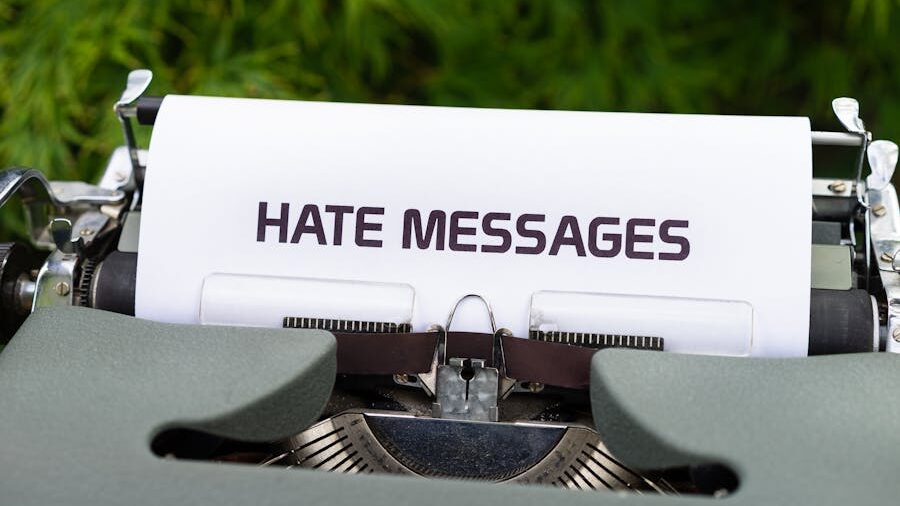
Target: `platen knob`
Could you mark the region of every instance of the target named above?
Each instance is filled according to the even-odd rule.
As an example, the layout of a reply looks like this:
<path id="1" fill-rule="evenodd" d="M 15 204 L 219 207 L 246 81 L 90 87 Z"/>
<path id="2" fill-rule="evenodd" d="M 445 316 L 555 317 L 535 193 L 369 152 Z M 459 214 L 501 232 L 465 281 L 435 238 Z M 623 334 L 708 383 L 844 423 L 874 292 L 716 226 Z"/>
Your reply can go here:
<path id="1" fill-rule="evenodd" d="M 39 264 L 39 256 L 29 248 L 19 243 L 0 243 L 0 344 L 6 344 L 30 313 L 34 294 L 35 285 L 32 270 L 37 268 Z"/>

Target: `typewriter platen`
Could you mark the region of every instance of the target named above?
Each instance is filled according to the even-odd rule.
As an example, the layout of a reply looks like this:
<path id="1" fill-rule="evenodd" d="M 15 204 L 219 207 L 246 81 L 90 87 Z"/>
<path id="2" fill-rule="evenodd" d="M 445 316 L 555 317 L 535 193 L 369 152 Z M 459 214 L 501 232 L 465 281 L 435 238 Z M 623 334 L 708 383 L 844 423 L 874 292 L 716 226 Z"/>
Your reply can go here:
<path id="1" fill-rule="evenodd" d="M 413 332 L 406 322 L 327 318 L 312 314 L 284 315 L 283 328 L 328 330 L 337 338 L 337 373 L 330 398 L 316 424 L 290 437 L 264 443 L 243 441 L 175 427 L 159 432 L 150 443 L 154 453 L 163 457 L 356 474 L 391 474 L 544 485 L 573 489 L 615 490 L 637 493 L 727 495 L 739 488 L 739 474 L 725 462 L 710 461 L 691 465 L 628 466 L 607 447 L 597 430 L 588 390 L 591 359 L 598 348 L 626 348 L 666 352 L 665 335 L 606 333 L 601 329 L 559 327 L 548 330 L 535 321 L 526 340 L 496 325 L 488 299 L 470 293 L 458 301 L 480 303 L 491 328 L 482 333 L 453 332 L 454 307 L 448 309 L 448 317 L 425 332 Z M 0 330 L 6 343 L 32 312 L 52 306 L 76 306 L 133 315 L 136 267 L 146 152 L 136 145 L 133 122 L 152 126 L 162 99 L 143 96 L 152 75 L 147 71 L 134 71 L 115 110 L 123 128 L 126 144 L 113 153 L 100 183 L 47 181 L 38 170 L 16 168 L 0 173 L 0 198 L 4 212 L 15 212 L 8 202 L 17 195 L 26 213 L 30 242 L 5 242 L 0 249 Z M 858 154 L 845 179 L 813 179 L 813 230 L 809 355 L 900 351 L 900 208 L 891 180 L 897 161 L 897 145 L 874 139 L 861 122 L 857 102 L 841 97 L 832 103 L 843 132 L 813 132 L 813 145 L 841 146 Z M 541 315 L 561 305 L 571 307 L 580 301 L 534 299 Z"/>

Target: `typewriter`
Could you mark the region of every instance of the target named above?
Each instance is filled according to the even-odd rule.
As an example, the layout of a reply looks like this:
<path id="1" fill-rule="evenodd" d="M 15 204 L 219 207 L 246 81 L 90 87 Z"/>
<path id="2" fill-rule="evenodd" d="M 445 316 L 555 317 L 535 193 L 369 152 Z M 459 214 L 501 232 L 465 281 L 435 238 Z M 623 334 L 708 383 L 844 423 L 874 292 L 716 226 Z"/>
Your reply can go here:
<path id="1" fill-rule="evenodd" d="M 284 317 L 283 330 L 164 324 L 135 319 L 135 280 L 147 152 L 136 144 L 135 124 L 153 126 L 163 98 L 144 95 L 153 74 L 134 70 L 114 111 L 123 128 L 125 144 L 113 152 L 99 182 L 48 181 L 39 170 L 15 167 L 0 173 L 0 213 L 25 213 L 28 237 L 0 244 L 0 335 L 6 346 L 0 356 L 0 496 L 5 504 L 128 503 L 400 504 L 438 502 L 696 504 L 723 497 L 736 504 L 885 504 L 900 497 L 896 472 L 900 459 L 900 364 L 894 354 L 900 351 L 900 205 L 891 179 L 898 159 L 896 143 L 874 139 L 861 120 L 856 100 L 838 97 L 832 103 L 841 131 L 812 133 L 812 145 L 854 154 L 846 178 L 812 179 L 812 256 L 809 358 L 757 359 L 680 355 L 666 352 L 666 337 L 532 328 L 527 339 L 515 337 L 495 324 L 489 301 L 474 293 L 459 300 L 480 304 L 492 327 L 482 333 L 453 332 L 454 309 L 426 332 L 413 332 L 409 325 L 305 315 Z M 263 344 L 280 352 L 262 355 Z"/>

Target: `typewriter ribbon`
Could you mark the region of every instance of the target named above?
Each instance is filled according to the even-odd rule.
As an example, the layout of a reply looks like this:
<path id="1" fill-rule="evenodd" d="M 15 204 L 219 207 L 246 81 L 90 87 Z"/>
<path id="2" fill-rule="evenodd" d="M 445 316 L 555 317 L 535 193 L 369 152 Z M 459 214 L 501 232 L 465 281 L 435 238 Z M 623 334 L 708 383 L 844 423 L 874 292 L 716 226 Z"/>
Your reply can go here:
<path id="1" fill-rule="evenodd" d="M 142 212 L 135 301 L 136 317 L 173 322 L 281 327 L 285 317 L 307 318 L 333 327 L 341 346 L 376 347 L 388 340 L 407 350 L 404 366 L 417 370 L 431 362 L 429 325 L 442 321 L 461 294 L 476 293 L 490 299 L 498 322 L 518 337 L 502 341 L 513 370 L 520 354 L 551 353 L 567 344 L 640 346 L 677 352 L 743 356 L 806 356 L 809 345 L 811 160 L 809 121 L 805 118 L 711 116 L 477 109 L 184 97 L 169 95 L 159 107 L 150 146 Z M 485 346 L 483 314 L 463 310 L 457 316 L 447 346 Z M 341 334 L 348 321 L 384 324 L 375 330 L 404 327 L 409 333 Z M 740 184 L 749 177 L 761 183 L 751 192 Z M 584 380 L 574 377 L 559 380 L 570 385 Z"/>

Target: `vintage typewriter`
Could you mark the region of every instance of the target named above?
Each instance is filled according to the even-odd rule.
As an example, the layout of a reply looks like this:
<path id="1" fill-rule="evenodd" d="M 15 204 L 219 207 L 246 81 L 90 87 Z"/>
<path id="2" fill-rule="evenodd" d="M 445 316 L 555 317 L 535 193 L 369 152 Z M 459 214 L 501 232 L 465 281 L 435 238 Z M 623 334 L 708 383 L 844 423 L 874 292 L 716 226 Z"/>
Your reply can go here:
<path id="1" fill-rule="evenodd" d="M 897 160 L 897 145 L 874 138 L 864 127 L 855 99 L 835 98 L 833 108 L 843 132 L 812 132 L 813 147 L 849 151 L 856 159 L 846 178 L 812 180 L 812 258 L 809 354 L 825 356 L 791 359 L 747 359 L 666 354 L 666 336 L 533 327 L 525 340 L 495 325 L 489 302 L 476 293 L 460 300 L 479 303 L 492 326 L 483 333 L 453 332 L 454 308 L 427 332 L 413 332 L 407 324 L 285 314 L 283 330 L 169 325 L 134 319 L 135 278 L 146 152 L 137 146 L 134 124 L 153 125 L 163 98 L 144 96 L 152 74 L 135 70 L 114 110 L 124 130 L 125 145 L 114 151 L 99 182 L 49 181 L 37 169 L 11 168 L 0 173 L 2 213 L 26 213 L 28 238 L 0 245 L 0 334 L 7 345 L 0 355 L 0 501 L 7 504 L 90 503 L 161 503 L 398 504 L 426 502 L 609 503 L 701 503 L 714 496 L 745 504 L 885 503 L 900 497 L 895 475 L 900 456 L 900 366 L 894 355 L 900 348 L 900 206 L 891 180 Z M 272 342 L 280 352 L 263 358 L 258 348 Z"/>

